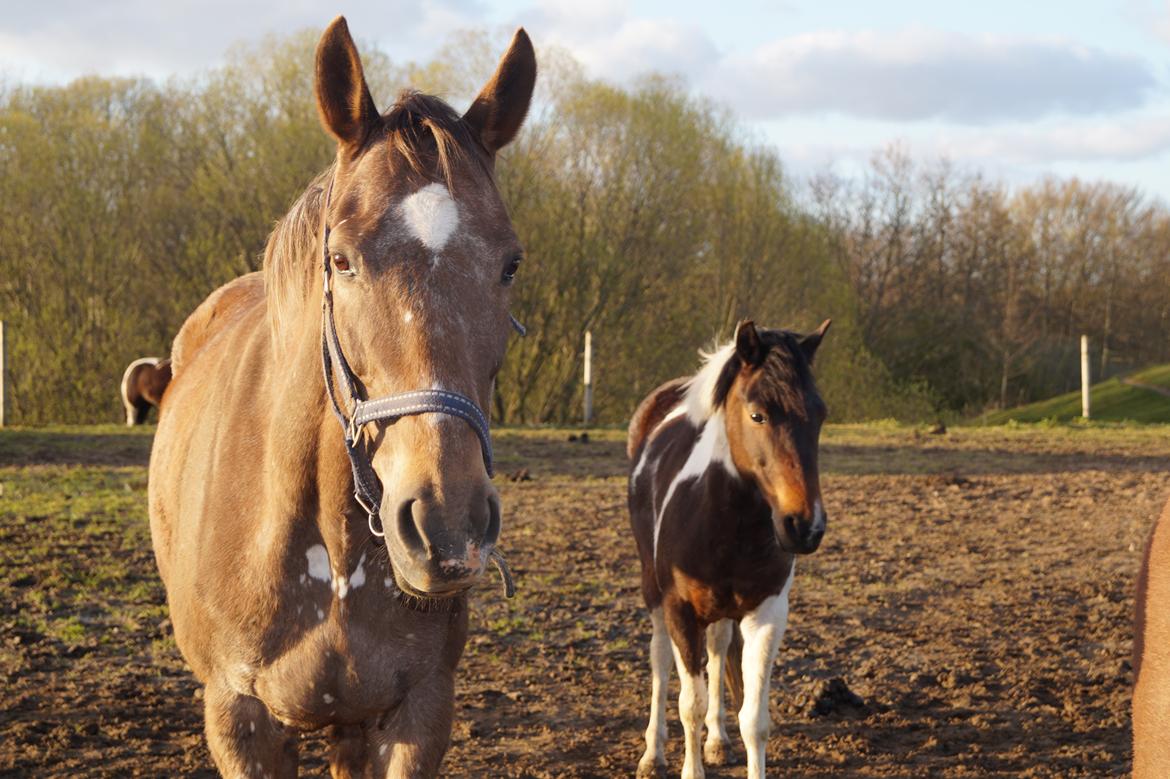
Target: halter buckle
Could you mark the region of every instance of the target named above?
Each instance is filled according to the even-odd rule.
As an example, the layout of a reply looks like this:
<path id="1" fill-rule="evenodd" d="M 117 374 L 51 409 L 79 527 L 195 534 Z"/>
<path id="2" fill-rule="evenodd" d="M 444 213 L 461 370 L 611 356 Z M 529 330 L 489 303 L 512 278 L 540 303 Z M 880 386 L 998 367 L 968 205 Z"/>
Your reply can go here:
<path id="1" fill-rule="evenodd" d="M 376 529 L 374 520 L 378 513 L 377 508 L 371 507 L 363 498 L 359 490 L 355 490 L 354 495 L 355 499 L 362 508 L 367 512 L 368 524 L 370 530 L 373 535 L 380 538 L 385 536 L 384 529 Z"/>

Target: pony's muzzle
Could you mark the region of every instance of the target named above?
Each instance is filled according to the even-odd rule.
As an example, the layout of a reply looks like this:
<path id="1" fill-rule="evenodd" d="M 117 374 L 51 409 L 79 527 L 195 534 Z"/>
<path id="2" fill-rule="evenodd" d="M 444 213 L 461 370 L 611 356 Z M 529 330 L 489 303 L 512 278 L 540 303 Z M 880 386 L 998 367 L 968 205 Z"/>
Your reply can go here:
<path id="1" fill-rule="evenodd" d="M 474 489 L 462 509 L 441 503 L 429 496 L 405 498 L 398 503 L 392 528 L 387 528 L 387 544 L 399 583 L 414 594 L 430 596 L 454 595 L 463 592 L 479 580 L 487 567 L 501 528 L 499 500 L 490 486 L 486 490 Z"/>
<path id="2" fill-rule="evenodd" d="M 786 551 L 798 554 L 811 554 L 817 550 L 824 536 L 827 524 L 827 517 L 823 511 L 816 511 L 812 517 L 805 518 L 792 514 L 786 515 L 775 521 L 777 536 L 781 546 Z"/>

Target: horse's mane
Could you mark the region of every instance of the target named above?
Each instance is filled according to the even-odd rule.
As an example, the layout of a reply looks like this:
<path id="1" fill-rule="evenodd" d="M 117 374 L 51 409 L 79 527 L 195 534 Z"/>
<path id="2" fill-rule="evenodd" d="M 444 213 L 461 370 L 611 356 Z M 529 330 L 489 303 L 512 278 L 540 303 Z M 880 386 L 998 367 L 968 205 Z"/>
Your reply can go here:
<path id="1" fill-rule="evenodd" d="M 803 399 L 808 388 L 812 387 L 811 367 L 799 345 L 796 334 L 787 331 L 758 329 L 758 334 L 766 352 L 756 389 L 764 403 L 780 405 L 788 413 L 803 417 L 807 413 Z M 684 399 L 688 417 L 697 427 L 725 406 L 728 395 L 743 364 L 735 349 L 736 344 L 732 341 L 721 345 L 709 352 L 701 352 L 703 363 L 700 369 L 687 383 Z"/>
<path id="2" fill-rule="evenodd" d="M 480 163 L 478 167 L 490 177 L 491 173 L 478 138 L 455 110 L 440 98 L 406 89 L 382 117 L 382 127 L 371 134 L 367 144 L 384 138 L 414 173 L 432 180 L 441 180 L 451 187 L 454 163 L 468 157 Z M 266 243 L 263 265 L 267 291 L 270 326 L 277 332 L 285 316 L 301 304 L 317 269 L 315 252 L 309 250 L 319 242 L 325 194 L 335 171 L 335 162 L 314 179 L 275 226 Z"/>

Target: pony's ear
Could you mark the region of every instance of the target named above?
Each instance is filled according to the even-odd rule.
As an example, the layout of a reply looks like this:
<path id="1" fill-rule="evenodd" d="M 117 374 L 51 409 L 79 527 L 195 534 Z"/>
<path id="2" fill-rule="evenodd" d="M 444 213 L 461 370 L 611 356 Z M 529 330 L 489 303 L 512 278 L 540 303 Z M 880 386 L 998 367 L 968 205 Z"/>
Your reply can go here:
<path id="1" fill-rule="evenodd" d="M 799 343 L 800 347 L 810 364 L 813 362 L 816 352 L 820 345 L 831 324 L 831 319 L 826 319 L 819 327 L 816 331 L 800 338 Z"/>
<path id="2" fill-rule="evenodd" d="M 512 141 L 524 121 L 532 97 L 537 69 L 535 54 L 531 41 L 523 28 L 519 28 L 514 35 L 508 50 L 501 59 L 494 75 L 477 96 L 463 118 L 478 134 L 485 147 L 492 154 Z"/>
<path id="3" fill-rule="evenodd" d="M 738 324 L 735 335 L 735 345 L 736 353 L 745 364 L 756 366 L 763 362 L 765 351 L 753 321 L 745 320 Z"/>
<path id="4" fill-rule="evenodd" d="M 324 32 L 317 47 L 315 86 L 319 114 L 326 129 L 337 138 L 340 146 L 355 149 L 361 146 L 371 130 L 377 123 L 379 115 L 365 80 L 361 61 L 344 17 L 339 15 Z"/>

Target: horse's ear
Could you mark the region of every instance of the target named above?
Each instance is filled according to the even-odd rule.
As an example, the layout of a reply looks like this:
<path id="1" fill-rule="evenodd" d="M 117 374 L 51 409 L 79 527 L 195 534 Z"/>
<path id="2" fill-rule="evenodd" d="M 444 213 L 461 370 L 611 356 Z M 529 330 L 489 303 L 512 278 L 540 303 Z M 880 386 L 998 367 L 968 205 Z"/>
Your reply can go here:
<path id="1" fill-rule="evenodd" d="M 534 88 L 537 69 L 535 54 L 531 41 L 523 28 L 518 28 L 507 51 L 501 59 L 494 75 L 477 96 L 463 118 L 478 134 L 485 147 L 493 154 L 513 140 L 524 120 L 530 104 Z"/>
<path id="2" fill-rule="evenodd" d="M 831 319 L 826 319 L 819 327 L 816 331 L 800 338 L 799 343 L 800 347 L 810 364 L 813 362 L 816 352 L 819 347 L 824 336 L 827 332 L 831 324 Z"/>
<path id="3" fill-rule="evenodd" d="M 315 85 L 318 109 L 323 125 L 338 139 L 339 145 L 355 149 L 361 146 L 372 128 L 376 126 L 379 115 L 365 80 L 360 58 L 343 16 L 338 16 L 323 33 L 317 48 Z"/>
<path id="4" fill-rule="evenodd" d="M 738 324 L 735 336 L 735 343 L 736 353 L 746 365 L 757 366 L 764 360 L 765 350 L 753 321 L 745 320 Z"/>

